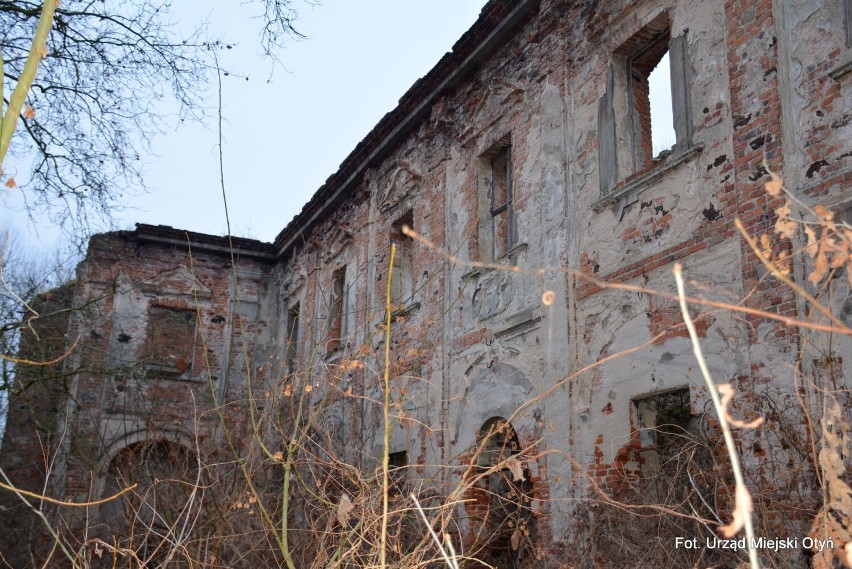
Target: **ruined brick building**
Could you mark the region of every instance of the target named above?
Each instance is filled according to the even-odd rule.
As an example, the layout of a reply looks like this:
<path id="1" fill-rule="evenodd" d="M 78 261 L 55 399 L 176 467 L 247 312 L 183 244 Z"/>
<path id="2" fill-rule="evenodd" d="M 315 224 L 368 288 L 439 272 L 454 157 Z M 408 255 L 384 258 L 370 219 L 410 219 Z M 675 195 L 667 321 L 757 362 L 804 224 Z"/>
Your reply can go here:
<path id="1" fill-rule="evenodd" d="M 267 391 L 291 372 L 297 392 L 311 385 L 314 400 L 338 393 L 324 409 L 324 427 L 343 459 L 373 469 L 381 456 L 385 298 L 392 243 L 398 247 L 393 265 L 392 390 L 396 421 L 390 449 L 393 464 L 408 465 L 407 478 L 438 480 L 437 490 L 458 483 L 480 436 L 497 422 L 509 419 L 518 448 L 536 449 L 523 464 L 532 535 L 542 550 L 575 543 L 596 515 L 593 486 L 623 492 L 634 474 L 659 458 L 658 426 L 703 417 L 708 399 L 676 303 L 657 296 L 608 288 L 601 283 L 624 283 L 673 292 L 672 264 L 682 263 L 693 295 L 804 319 L 804 304 L 787 286 L 770 277 L 733 225 L 738 217 L 752 235 L 771 232 L 783 199 L 766 194 L 767 169 L 777 172 L 805 204 L 821 203 L 843 214 L 852 204 L 852 6 L 850 0 L 635 0 L 491 0 L 476 23 L 365 138 L 272 243 L 217 237 L 152 226 L 95 236 L 79 269 L 64 342 L 78 344 L 61 366 L 64 392 L 50 409 L 38 408 L 40 429 L 52 433 L 56 453 L 47 487 L 57 498 L 82 499 L 106 495 L 115 459 L 141 442 L 154 440 L 216 456 L 225 445 L 213 401 L 223 401 L 236 431 L 269 410 Z M 694 308 L 708 364 L 718 383 L 732 383 L 766 415 L 758 403 L 770 390 L 789 405 L 798 361 L 808 369 L 831 361 L 835 383 L 849 386 L 850 339 L 842 336 L 808 354 L 797 325 L 705 306 Z M 27 419 L 34 395 L 23 395 L 12 402 L 1 462 L 12 478 L 40 454 Z M 662 153 L 653 152 L 648 75 L 668 53 L 675 141 Z M 743 460 L 754 465 L 805 460 L 768 427 L 743 436 Z M 455 508 L 462 534 L 477 524 L 477 508 L 488 508 L 488 493 Z M 849 326 L 852 303 L 844 279 L 836 279 L 831 305 Z M 777 486 L 794 487 L 801 480 L 773 474 Z M 43 478 L 17 478 L 24 487 L 42 489 Z M 435 246 L 402 235 L 403 224 Z M 794 266 L 799 281 L 807 268 Z"/>

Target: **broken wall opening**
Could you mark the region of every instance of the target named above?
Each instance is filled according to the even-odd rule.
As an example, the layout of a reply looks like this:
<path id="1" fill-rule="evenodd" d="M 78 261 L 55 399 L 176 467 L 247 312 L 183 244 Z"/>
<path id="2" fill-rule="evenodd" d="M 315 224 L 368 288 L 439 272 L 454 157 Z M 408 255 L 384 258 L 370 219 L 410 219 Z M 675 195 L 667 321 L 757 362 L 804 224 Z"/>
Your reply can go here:
<path id="1" fill-rule="evenodd" d="M 196 456 L 184 446 L 164 440 L 140 442 L 127 447 L 116 454 L 108 466 L 102 496 L 111 496 L 136 484 L 133 490 L 100 506 L 99 517 L 100 525 L 96 528 L 110 544 L 134 550 L 137 557 L 146 561 L 147 566 L 159 566 L 172 556 L 171 548 L 165 545 L 163 536 L 172 535 L 190 513 L 186 509 L 196 489 L 192 482 L 200 480 L 201 474 Z M 108 566 L 112 566 L 113 556 L 103 556 Z"/>
<path id="2" fill-rule="evenodd" d="M 190 378 L 193 365 L 197 328 L 196 323 L 197 315 L 195 310 L 156 305 L 149 307 L 145 347 L 145 368 L 148 378 L 177 380 Z"/>
<path id="3" fill-rule="evenodd" d="M 535 537 L 535 526 L 531 506 L 532 487 L 529 471 L 524 461 L 518 436 L 512 424 L 501 417 L 493 417 L 485 422 L 478 431 L 476 465 L 479 478 L 476 485 L 478 492 L 477 510 L 472 516 L 479 524 L 479 538 L 483 542 L 481 560 L 498 569 L 512 569 L 523 566 L 532 559 L 532 548 Z"/>
<path id="4" fill-rule="evenodd" d="M 413 264 L 413 240 L 403 233 L 404 226 L 414 230 L 414 216 L 412 210 L 408 210 L 392 224 L 390 234 L 390 243 L 396 246 L 391 284 L 391 302 L 395 312 L 404 312 L 414 304 L 415 282 Z"/>

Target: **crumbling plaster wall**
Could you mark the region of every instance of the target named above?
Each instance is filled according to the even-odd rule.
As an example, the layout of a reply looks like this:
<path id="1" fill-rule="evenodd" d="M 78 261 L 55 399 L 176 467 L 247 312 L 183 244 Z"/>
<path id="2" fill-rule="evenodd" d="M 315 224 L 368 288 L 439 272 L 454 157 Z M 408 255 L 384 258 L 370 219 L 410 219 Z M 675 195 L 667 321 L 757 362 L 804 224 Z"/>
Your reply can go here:
<path id="1" fill-rule="evenodd" d="M 575 508 L 591 494 L 586 473 L 605 489 L 624 476 L 623 449 L 635 444 L 637 397 L 688 386 L 692 413 L 701 413 L 707 402 L 676 303 L 645 292 L 604 289 L 571 271 L 579 271 L 600 281 L 673 292 L 672 264 L 683 263 L 691 294 L 721 301 L 797 316 L 803 309 L 790 292 L 769 281 L 732 226 L 738 217 L 752 234 L 771 230 L 780 201 L 765 196 L 765 163 L 808 197 L 838 207 L 850 200 L 849 76 L 835 73 L 851 60 L 838 23 L 839 2 L 688 1 L 576 2 L 548 0 L 458 83 L 442 93 L 408 134 L 370 162 L 351 187 L 276 261 L 259 253 L 241 257 L 235 291 L 227 257 L 209 250 L 196 252 L 191 270 L 185 246 L 115 234 L 95 238 L 79 274 L 78 299 L 95 301 L 71 325 L 84 342 L 69 365 L 86 365 L 74 382 L 64 495 L 85 494 L 92 466 L 78 457 L 108 459 L 134 433 L 171 433 L 176 439 L 193 432 L 196 422 L 186 409 L 210 407 L 211 395 L 194 362 L 189 380 L 153 386 L 136 377 L 150 304 L 195 308 L 195 287 L 214 381 L 221 397 L 244 400 L 246 371 L 268 365 L 267 380 L 290 382 L 313 403 L 332 397 L 321 426 L 329 430 L 341 459 L 364 468 L 377 467 L 381 449 L 385 301 L 390 245 L 394 240 L 410 254 L 411 299 L 396 308 L 391 339 L 391 380 L 395 419 L 390 452 L 408 451 L 411 478 L 427 479 L 445 493 L 462 480 L 465 465 L 483 424 L 494 416 L 510 419 L 521 441 L 542 453 L 526 465 L 532 482 L 538 539 L 572 540 Z M 690 91 L 688 113 L 694 126 L 687 152 L 662 159 L 645 172 L 631 172 L 624 154 L 630 143 L 625 116 L 616 117 L 618 184 L 605 196 L 601 193 L 599 101 L 609 87 L 608 71 L 625 72 L 612 55 L 660 14 L 667 14 L 671 37 L 685 37 Z M 765 319 L 694 307 L 705 353 L 715 379 L 754 393 L 762 389 L 788 390 L 799 343 L 796 329 Z M 488 156 L 511 143 L 516 239 L 509 253 L 492 259 L 488 228 Z M 339 346 L 329 340 L 332 281 L 345 268 L 345 321 Z M 299 306 L 297 368 L 293 376 L 285 369 L 288 311 Z M 415 231 L 454 259 L 419 243 L 392 237 L 393 227 L 410 212 Z M 202 419 L 203 444 L 215 447 L 215 427 Z M 613 105 L 625 113 L 627 99 L 624 90 L 613 93 Z M 639 350 L 598 366 L 596 361 L 639 346 Z M 241 326 L 251 340 L 245 353 L 238 338 Z M 840 342 L 837 354 L 848 356 L 852 347 Z M 841 313 L 849 291 L 836 301 Z M 469 512 L 458 509 L 462 528 Z M 761 461 L 757 450 L 745 459 Z"/>
<path id="2" fill-rule="evenodd" d="M 838 181 L 848 181 L 852 163 L 848 142 L 852 136 L 852 94 L 849 64 L 852 60 L 852 47 L 846 45 L 843 26 L 838 24 L 844 19 L 843 2 L 820 2 L 812 0 L 792 3 L 776 2 L 773 7 L 778 16 L 780 30 L 777 35 L 780 47 L 778 72 L 781 77 L 784 112 L 785 177 L 787 182 L 804 194 L 832 205 L 839 200 L 848 199 Z"/>
<path id="3" fill-rule="evenodd" d="M 663 172 L 636 194 L 601 203 L 596 176 L 598 153 L 594 102 L 605 88 L 607 55 L 656 14 L 657 3 L 639 3 L 630 12 L 614 10 L 583 30 L 591 40 L 573 53 L 580 53 L 570 85 L 575 98 L 571 123 L 577 126 L 572 138 L 577 144 L 571 192 L 580 205 L 569 212 L 580 231 L 569 230 L 579 258 L 570 256 L 567 262 L 604 281 L 629 283 L 657 290 L 672 291 L 671 263 L 683 262 L 687 277 L 701 284 L 694 294 L 729 302 L 749 295 L 748 305 L 793 316 L 798 311 L 792 294 L 775 283 L 763 281 L 764 273 L 752 253 L 740 245 L 731 229 L 733 218 L 740 217 L 751 234 L 771 231 L 779 201 L 768 199 L 761 185 L 767 180 L 764 163 L 787 179 L 788 187 L 840 204 L 849 199 L 848 164 L 849 138 L 842 115 L 849 108 L 847 84 L 829 77 L 827 73 L 844 62 L 843 26 L 827 21 L 841 3 L 759 4 L 732 2 L 673 3 L 669 8 L 672 36 L 687 31 L 693 78 L 690 109 L 695 129 L 692 140 L 701 152 Z M 625 464 L 618 464 L 620 449 L 629 445 L 636 426 L 632 398 L 675 387 L 690 386 L 694 414 L 707 403 L 687 339 L 671 332 L 648 349 L 600 367 L 572 382 L 570 427 L 573 455 L 605 489 L 624 476 Z M 714 314 L 705 323 L 703 347 L 717 382 L 732 382 L 742 390 L 791 392 L 798 346 L 794 330 L 770 321 Z M 598 292 L 597 287 L 579 282 L 576 291 L 576 339 L 579 367 L 640 343 L 680 321 L 675 306 L 640 293 Z M 765 454 L 765 447 L 745 445 L 747 462 L 759 462 Z M 570 507 L 554 500 L 554 520 L 570 519 Z M 812 168 L 813 145 L 828 154 L 819 169 Z M 839 338 L 838 354 L 850 353 L 848 341 Z M 810 186 L 800 183 L 811 177 L 821 177 Z M 563 495 L 560 487 L 551 494 Z"/>
<path id="4" fill-rule="evenodd" d="M 569 200 L 577 205 L 569 210 L 570 253 L 566 263 L 604 281 L 627 283 L 651 289 L 672 292 L 674 283 L 670 267 L 677 258 L 685 265 L 686 276 L 708 287 L 696 292 L 730 302 L 742 297 L 739 244 L 723 240 L 726 223 L 719 212 L 733 150 L 726 41 L 724 5 L 716 2 L 637 2 L 628 10 L 600 11 L 597 19 L 575 29 L 572 67 L 567 80 L 572 99 L 570 120 L 574 156 Z M 689 112 L 695 127 L 691 142 L 701 151 L 663 171 L 638 190 L 602 204 L 597 174 L 599 162 L 596 102 L 607 86 L 606 74 L 614 52 L 661 11 L 669 11 L 671 36 L 686 34 L 692 80 Z M 570 383 L 570 411 L 560 418 L 559 428 L 567 430 L 572 444 L 567 450 L 581 465 L 590 465 L 589 472 L 603 488 L 611 481 L 611 470 L 593 470 L 597 454 L 603 454 L 599 462 L 611 465 L 620 447 L 628 444 L 636 427 L 632 399 L 662 390 L 701 385 L 688 339 L 682 334 L 667 334 L 647 347 L 580 375 Z M 643 344 L 680 322 L 679 310 L 672 302 L 635 292 L 599 291 L 580 280 L 574 282 L 574 334 L 577 356 L 570 369 L 577 370 L 604 358 Z M 748 371 L 747 339 L 739 322 L 728 315 L 713 318 L 704 338 L 709 364 L 720 379 L 735 377 Z M 554 534 L 565 534 L 574 502 L 554 500 Z M 550 494 L 582 500 L 587 488 L 565 475 Z M 627 154 L 626 133 L 619 132 L 618 155 Z M 695 409 L 704 408 L 695 387 Z M 568 461 L 561 461 L 559 472 L 570 472 Z M 570 16 L 581 18 L 578 6 Z"/>
<path id="5" fill-rule="evenodd" d="M 674 387 L 690 387 L 695 413 L 707 403 L 675 303 L 645 294 L 600 289 L 553 268 L 570 267 L 605 281 L 673 292 L 672 263 L 682 262 L 693 294 L 735 303 L 758 286 L 751 305 L 793 315 L 797 309 L 791 293 L 759 282 L 756 259 L 742 246 L 733 229 L 733 218 L 740 217 L 752 233 L 771 228 L 776 203 L 764 197 L 762 160 L 783 174 L 780 102 L 789 104 L 802 139 L 818 128 L 805 119 L 808 86 L 793 98 L 779 75 L 779 34 L 772 4 L 680 2 L 583 3 L 549 2 L 456 89 L 440 98 L 418 129 L 369 170 L 353 195 L 358 197 L 314 231 L 305 248 L 329 248 L 323 240 L 341 225 L 355 228 L 343 262 L 356 264 L 356 325 L 347 354 L 367 344 L 369 361 L 380 362 L 382 311 L 390 226 L 402 212 L 413 210 L 415 230 L 457 259 L 453 263 L 417 244 L 415 262 L 419 307 L 394 324 L 393 351 L 406 400 L 403 409 L 416 420 L 398 427 L 393 450 L 408 450 L 413 464 L 448 464 L 470 451 L 480 426 L 492 416 L 510 417 L 524 440 L 551 454 L 530 465 L 541 499 L 534 506 L 544 521 L 552 507 L 554 535 L 569 536 L 574 500 L 587 497 L 587 485 L 575 483 L 568 454 L 582 464 L 611 463 L 635 430 L 633 399 Z M 640 184 L 623 183 L 606 199 L 601 198 L 596 103 L 607 86 L 607 71 L 619 47 L 662 12 L 668 14 L 671 37 L 686 35 L 691 97 L 686 111 L 693 122 L 690 153 L 664 161 Z M 715 312 L 700 321 L 707 358 L 718 381 L 748 379 L 785 385 L 797 350 L 793 331 L 768 322 Z M 517 241 L 503 258 L 491 259 L 487 236 L 486 157 L 492 147 L 511 141 Z M 812 42 L 801 58 L 813 62 L 819 45 L 837 40 L 835 33 L 801 39 L 813 19 L 798 5 L 784 25 L 795 30 L 791 53 Z M 649 341 L 658 334 L 662 336 L 641 351 L 578 375 L 545 399 L 535 398 L 573 373 L 604 357 Z M 380 422 L 377 405 L 367 403 L 360 433 L 369 452 L 378 455 Z M 838 125 L 827 139 L 836 164 L 848 150 L 836 104 L 824 109 Z M 368 400 L 380 394 L 378 378 L 355 373 Z M 618 163 L 626 170 L 623 150 L 629 143 L 624 121 L 619 118 Z M 327 287 L 331 265 L 306 270 Z M 528 270 L 506 272 L 476 262 L 515 265 Z M 849 196 L 848 184 L 838 179 L 832 187 L 837 196 Z M 547 307 L 541 300 L 543 291 L 553 291 L 556 301 Z M 819 86 L 833 93 L 838 88 L 821 77 Z M 604 469 L 598 481 L 606 487 L 611 471 Z M 619 93 L 614 105 L 626 106 L 626 95 Z M 789 151 L 801 166 L 803 151 Z M 297 253 L 290 262 L 305 265 Z M 826 11 L 815 3 L 810 12 Z"/>
<path id="6" fill-rule="evenodd" d="M 475 444 L 481 428 L 487 420 L 497 416 L 511 420 L 522 446 L 532 446 L 544 453 L 560 435 L 544 429 L 546 420 L 566 415 L 561 397 L 536 398 L 562 378 L 568 365 L 566 304 L 558 300 L 546 307 L 542 302 L 543 292 L 551 291 L 555 299 L 565 299 L 565 278 L 560 272 L 536 269 L 561 267 L 565 252 L 561 236 L 564 230 L 566 164 L 565 135 L 566 103 L 564 99 L 561 54 L 565 46 L 553 20 L 543 15 L 541 20 L 530 23 L 484 67 L 474 83 L 459 92 L 455 103 L 467 111 L 461 117 L 463 132 L 453 170 L 467 174 L 456 177 L 457 188 L 447 196 L 456 203 L 451 210 L 467 213 L 448 223 L 448 250 L 458 251 L 462 261 L 483 261 L 525 269 L 518 272 L 459 264 L 451 265 L 448 286 L 458 304 L 448 316 L 452 329 L 447 380 L 451 400 L 447 436 L 451 445 L 450 456 L 467 456 Z M 511 138 L 516 232 L 516 247 L 501 259 L 489 257 L 489 243 L 480 243 L 489 234 L 484 226 L 490 221 L 487 210 L 487 170 L 482 163 L 487 151 L 507 135 Z M 550 536 L 546 457 L 527 463 L 533 486 L 536 535 L 545 540 Z"/>
<path id="7" fill-rule="evenodd" d="M 537 36 L 539 25 L 531 24 L 498 50 L 469 81 L 437 101 L 428 119 L 381 161 L 372 166 L 347 201 L 305 237 L 304 243 L 280 269 L 285 274 L 291 264 L 310 277 L 302 288 L 282 297 L 283 304 L 310 306 L 315 313 L 304 313 L 302 327 L 317 330 L 312 342 L 300 346 L 300 360 L 332 376 L 352 358 L 367 361 L 366 370 L 348 370 L 335 388 L 357 396 L 345 405 L 362 408 L 363 428 L 351 421 L 349 438 L 365 451 L 358 459 L 365 466 L 376 466 L 381 448 L 381 374 L 384 340 L 382 332 L 392 224 L 410 209 L 415 231 L 462 262 L 449 264 L 438 252 L 411 242 L 414 288 L 413 302 L 392 325 L 392 390 L 405 419 L 395 426 L 391 452 L 408 451 L 413 476 L 443 481 L 446 490 L 460 482 L 461 471 L 433 465 L 455 465 L 475 444 L 480 426 L 495 415 L 510 418 L 526 444 L 539 440 L 545 403 L 539 402 L 513 417 L 517 408 L 558 379 L 565 369 L 565 305 L 542 306 L 542 292 L 553 289 L 564 298 L 565 279 L 561 273 L 513 273 L 467 264 L 489 260 L 490 244 L 484 241 L 483 155 L 507 136 L 511 138 L 514 200 L 518 239 L 511 253 L 493 261 L 504 266 L 558 266 L 563 255 L 559 241 L 551 238 L 563 225 L 565 169 L 564 134 L 565 102 L 543 45 L 552 45 L 556 37 Z M 345 264 L 354 325 L 341 347 L 330 352 L 323 347 L 328 306 L 319 290 L 330 290 L 332 273 Z M 310 392 L 319 401 L 327 394 L 322 388 Z M 336 246 L 341 234 L 346 234 L 347 246 Z M 530 464 L 530 471 L 539 479 L 539 465 Z"/>
<path id="8" fill-rule="evenodd" d="M 611 464 L 620 447 L 628 443 L 637 426 L 632 400 L 654 393 L 687 387 L 694 393 L 694 412 L 704 411 L 707 399 L 688 335 L 681 323 L 680 308 L 675 301 L 643 293 L 607 290 L 591 296 L 579 304 L 577 315 L 583 329 L 582 341 L 585 366 L 626 351 L 625 355 L 608 361 L 574 380 L 570 385 L 573 455 L 583 464 L 592 464 L 596 451 L 602 451 L 602 462 Z M 730 312 L 714 311 L 703 316 L 697 324 L 704 354 L 711 373 L 719 382 L 726 382 L 748 373 L 751 362 L 747 329 L 742 320 Z M 739 262 L 738 243 L 726 242 L 715 247 L 689 256 L 684 263 L 684 271 L 696 285 L 688 287 L 687 294 L 723 302 L 735 303 L 742 293 L 741 275 L 729 270 Z M 670 266 L 665 266 L 647 272 L 641 277 L 626 283 L 676 295 Z M 596 440 L 602 433 L 604 444 L 596 444 Z M 694 309 L 693 316 L 703 311 Z M 607 481 L 604 477 L 599 482 L 605 485 Z"/>
<path id="9" fill-rule="evenodd" d="M 783 173 L 786 186 L 794 190 L 803 202 L 811 207 L 820 203 L 837 213 L 835 217 L 848 222 L 852 219 L 852 150 L 849 143 L 852 137 L 852 47 L 847 40 L 849 31 L 839 24 L 844 18 L 843 2 L 807 2 L 774 2 L 773 7 L 784 33 L 778 33 L 779 57 L 778 73 L 781 85 L 783 123 L 781 131 L 785 167 Z M 807 334 L 803 340 L 805 372 L 812 373 L 811 364 L 829 357 L 842 357 L 852 353 L 852 339 L 847 337 L 831 337 Z M 852 294 L 843 279 L 835 279 L 833 295 L 826 302 L 835 314 L 847 318 L 852 311 Z M 797 263 L 795 275 L 800 282 L 814 268 L 811 264 Z M 845 385 L 852 383 L 852 365 L 842 369 Z M 794 247 L 805 247 L 806 241 L 798 235 Z M 800 215 L 801 209 L 793 203 L 794 215 Z"/>
<path id="10" fill-rule="evenodd" d="M 142 226 L 135 232 L 120 232 L 93 237 L 85 260 L 78 268 L 78 283 L 68 338 L 79 338 L 77 346 L 65 364 L 73 373 L 68 403 L 57 427 L 62 433 L 68 420 L 58 471 L 52 481 L 62 495 L 80 498 L 99 494 L 104 474 L 113 456 L 133 443 L 163 439 L 215 458 L 221 443 L 213 395 L 221 402 L 247 401 L 246 369 L 252 369 L 270 353 L 271 335 L 260 305 L 272 306 L 268 263 L 249 254 L 240 258 L 236 270 L 239 285 L 235 287 L 226 248 L 211 251 L 203 242 L 193 244 L 183 231 Z M 149 320 L 155 310 L 184 316 L 194 333 L 169 337 L 168 320 L 152 326 Z M 245 428 L 247 406 L 243 403 L 229 425 L 238 433 Z M 166 336 L 173 344 L 159 347 L 155 356 L 151 347 L 157 336 Z M 190 258 L 187 245 L 195 247 Z"/>

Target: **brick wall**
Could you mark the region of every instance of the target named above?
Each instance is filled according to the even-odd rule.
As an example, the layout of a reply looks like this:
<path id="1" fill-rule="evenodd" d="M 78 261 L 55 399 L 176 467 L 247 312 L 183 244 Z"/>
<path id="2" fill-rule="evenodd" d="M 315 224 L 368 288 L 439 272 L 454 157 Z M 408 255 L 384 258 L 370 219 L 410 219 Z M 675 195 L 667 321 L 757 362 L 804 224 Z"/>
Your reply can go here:
<path id="1" fill-rule="evenodd" d="M 598 489 L 623 498 L 653 464 L 637 427 L 636 402 L 655 394 L 688 389 L 692 416 L 703 415 L 707 399 L 676 304 L 651 292 L 673 292 L 672 264 L 684 264 L 689 294 L 797 318 L 804 312 L 791 291 L 769 277 L 733 227 L 736 218 L 754 235 L 772 231 L 781 201 L 764 192 L 769 168 L 801 188 L 807 202 L 826 199 L 832 207 L 849 201 L 849 75 L 833 78 L 850 53 L 832 46 L 840 36 L 828 7 L 768 1 L 578 3 L 553 0 L 539 2 L 490 1 L 478 23 L 361 143 L 272 246 L 245 241 L 235 286 L 221 239 L 193 234 L 193 267 L 180 231 L 147 227 L 95 238 L 79 274 L 76 300 L 92 302 L 88 312 L 75 313 L 69 329 L 86 340 L 73 358 L 76 372 L 70 407 L 74 435 L 64 450 L 61 495 L 84 496 L 110 456 L 131 433 L 153 433 L 176 441 L 201 429 L 204 452 L 217 453 L 218 436 L 196 413 L 214 404 L 205 376 L 213 376 L 214 391 L 228 401 L 233 432 L 247 429 L 246 383 L 261 366 L 268 381 L 283 382 L 313 405 L 325 399 L 327 424 L 336 453 L 368 474 L 377 468 L 381 452 L 385 302 L 391 243 L 400 242 L 398 221 L 404 217 L 424 239 L 407 242 L 412 295 L 404 308 L 396 306 L 391 331 L 391 396 L 394 428 L 390 452 L 406 451 L 424 496 L 447 495 L 469 480 L 477 431 L 492 417 L 508 418 L 534 457 L 527 460 L 537 551 L 568 559 L 601 511 L 589 506 Z M 795 425 L 791 372 L 802 349 L 801 330 L 768 318 L 692 306 L 714 379 L 737 386 L 742 415 L 765 414 L 771 401 L 785 402 L 776 425 Z M 677 120 L 689 119 L 688 139 L 680 137 L 672 153 L 650 161 L 649 136 L 640 139 L 643 159 L 634 172 L 625 61 L 636 45 L 664 33 L 681 42 L 689 93 L 674 109 Z M 492 259 L 489 156 L 510 142 L 515 234 L 514 249 Z M 192 344 L 170 350 L 170 335 L 149 344 L 152 305 L 162 312 L 198 309 Z M 737 435 L 757 472 L 769 473 L 769 460 L 787 460 L 780 427 Z M 617 184 L 602 195 L 599 100 L 611 98 Z M 485 491 L 473 484 L 457 514 L 461 540 L 472 546 L 485 522 Z M 341 341 L 328 343 L 334 274 L 345 276 Z M 285 352 L 286 316 L 298 304 L 298 345 L 294 354 Z M 131 394 L 130 379 L 159 371 L 173 377 Z M 297 373 L 288 376 L 266 361 L 293 358 Z M 774 253 L 794 251 L 802 244 L 774 239 Z M 138 360 L 159 342 L 160 359 Z M 641 290 L 621 291 L 606 284 L 632 284 Z M 245 351 L 238 340 L 243 331 L 250 340 Z M 838 355 L 851 348 L 838 339 Z M 633 112 L 644 121 L 645 105 Z"/>
<path id="2" fill-rule="evenodd" d="M 61 410 L 66 402 L 68 378 L 64 372 L 62 362 L 46 366 L 40 364 L 60 359 L 74 341 L 67 336 L 69 313 L 63 311 L 71 306 L 74 288 L 72 283 L 40 295 L 31 302 L 31 307 L 40 317 L 30 320 L 30 326 L 22 326 L 18 357 L 34 363 L 16 365 L 13 390 L 11 394 L 0 456 L 3 471 L 14 486 L 26 491 L 40 493 L 44 491 L 51 460 L 61 441 L 58 428 Z M 23 567 L 30 563 L 26 552 L 43 547 L 41 522 L 17 496 L 4 490 L 0 497 L 2 532 L 0 536 L 0 549 L 9 565 Z"/>

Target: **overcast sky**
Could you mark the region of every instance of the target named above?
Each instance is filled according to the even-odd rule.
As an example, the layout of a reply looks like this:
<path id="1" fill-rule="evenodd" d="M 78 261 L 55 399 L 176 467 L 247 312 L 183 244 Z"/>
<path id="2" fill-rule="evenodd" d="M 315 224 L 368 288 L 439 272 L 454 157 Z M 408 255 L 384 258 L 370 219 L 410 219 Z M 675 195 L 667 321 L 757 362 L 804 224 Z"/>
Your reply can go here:
<path id="1" fill-rule="evenodd" d="M 315 3 L 304 0 L 292 0 L 300 13 L 296 26 L 306 39 L 289 43 L 271 77 L 272 63 L 260 55 L 258 2 L 219 1 L 210 3 L 174 2 L 173 13 L 180 25 L 188 31 L 207 17 L 211 34 L 237 46 L 222 53 L 222 65 L 250 78 L 224 77 L 223 90 L 225 179 L 233 234 L 272 241 L 384 114 L 392 110 L 403 93 L 419 78 L 429 71 L 476 19 L 486 0 L 432 0 L 419 2 L 394 0 L 323 0 Z M 150 193 L 126 197 L 113 222 L 118 229 L 132 229 L 136 222 L 165 225 L 213 234 L 225 234 L 226 226 L 219 179 L 216 121 L 213 115 L 206 124 L 186 124 L 154 139 L 153 153 L 146 157 L 145 177 Z M 34 226 L 28 222 L 14 195 L 8 195 L 0 211 L 0 224 L 14 233 L 18 242 L 36 255 L 56 249 L 62 237 L 43 220 Z M 210 90 L 209 106 L 216 105 L 216 88 Z"/>
<path id="2" fill-rule="evenodd" d="M 232 233 L 270 242 L 298 212 L 347 155 L 414 82 L 428 72 L 474 22 L 486 0 L 433 0 L 420 2 L 393 0 L 323 0 L 315 6 L 304 0 L 293 0 L 300 11 L 296 27 L 307 38 L 291 42 L 281 56 L 284 67 L 278 66 L 270 80 L 271 62 L 260 56 L 258 3 L 213 1 L 200 11 L 196 2 L 175 2 L 175 18 L 188 30 L 207 16 L 212 34 L 238 46 L 222 53 L 222 65 L 250 78 L 224 77 L 224 166 Z M 153 153 L 146 158 L 145 178 L 152 192 L 125 198 L 125 209 L 115 215 L 115 228 L 131 230 L 136 222 L 164 225 L 218 235 L 226 234 L 226 225 L 219 181 L 216 122 L 213 115 L 206 124 L 186 124 L 155 139 Z M 42 251 L 57 248 L 58 232 L 44 225 L 34 229 L 15 208 L 11 198 L 0 215 L 1 224 L 12 228 L 26 247 Z M 216 90 L 211 88 L 209 104 L 215 105 Z"/>
<path id="3" fill-rule="evenodd" d="M 270 63 L 259 56 L 258 21 L 252 21 L 252 6 L 236 2 L 216 3 L 210 18 L 212 29 L 220 28 L 226 40 L 240 42 L 236 49 L 226 52 L 224 64 L 250 76 L 248 81 L 229 76 L 224 83 L 225 178 L 233 233 L 271 242 L 384 114 L 392 110 L 403 93 L 432 67 L 475 20 L 486 0 L 435 0 L 416 2 L 393 0 L 324 0 L 317 6 L 300 3 L 297 29 L 308 37 L 290 44 L 281 57 L 287 69 L 277 68 L 269 84 Z M 187 125 L 156 140 L 157 156 L 151 157 L 146 179 L 154 191 L 131 201 L 133 209 L 120 213 L 119 226 L 130 228 L 136 222 L 159 224 L 222 235 L 226 228 L 220 190 L 215 122 L 205 125 Z M 177 13 L 185 24 L 200 16 L 190 8 L 197 4 L 179 2 L 185 11 Z"/>

